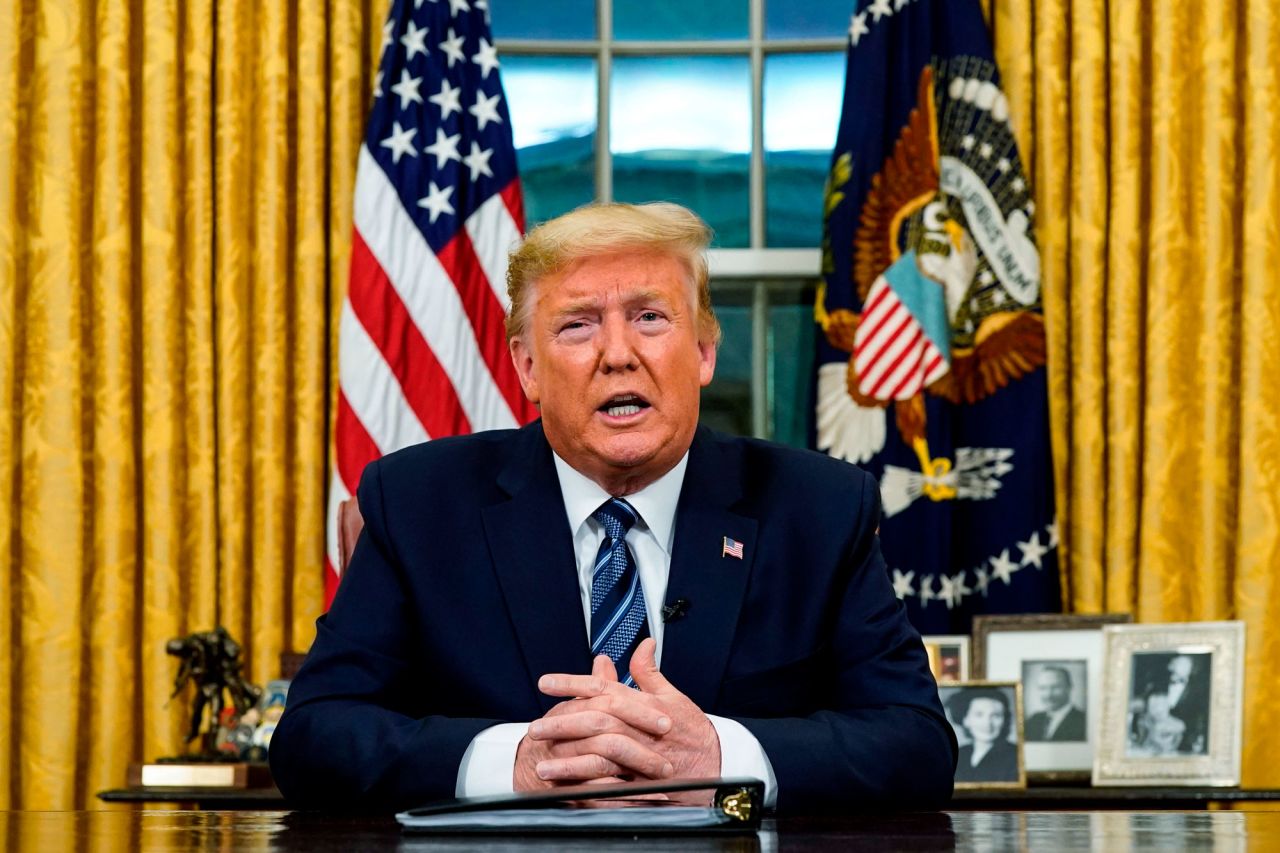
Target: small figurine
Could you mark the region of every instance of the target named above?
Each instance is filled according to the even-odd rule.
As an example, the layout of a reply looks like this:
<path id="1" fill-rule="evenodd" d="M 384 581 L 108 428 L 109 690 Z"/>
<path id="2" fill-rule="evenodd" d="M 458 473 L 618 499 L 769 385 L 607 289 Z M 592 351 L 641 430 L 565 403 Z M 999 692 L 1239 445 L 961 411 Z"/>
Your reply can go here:
<path id="1" fill-rule="evenodd" d="M 211 631 L 194 633 L 186 637 L 168 640 L 165 651 L 181 660 L 171 699 L 177 696 L 190 681 L 196 685 L 189 731 L 185 742 L 189 744 L 201 735 L 201 748 L 195 757 L 211 760 L 220 760 L 224 757 L 217 748 L 218 727 L 224 707 L 223 691 L 229 692 L 236 716 L 241 716 L 257 702 L 262 693 L 262 689 L 247 682 L 241 672 L 240 647 L 223 626 Z M 204 732 L 200 731 L 206 705 L 210 710 L 209 723 Z"/>

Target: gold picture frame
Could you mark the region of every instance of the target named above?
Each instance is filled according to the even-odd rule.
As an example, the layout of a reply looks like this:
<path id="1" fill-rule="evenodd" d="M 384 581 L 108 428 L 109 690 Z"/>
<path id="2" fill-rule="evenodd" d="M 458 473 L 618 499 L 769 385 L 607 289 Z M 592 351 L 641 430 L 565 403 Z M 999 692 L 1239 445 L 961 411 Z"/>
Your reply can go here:
<path id="1" fill-rule="evenodd" d="M 1023 685 L 1024 717 L 1024 763 L 1029 784 L 1087 783 L 1091 778 L 1096 745 L 1101 727 L 1104 658 L 1102 627 L 1131 622 L 1130 614 L 1023 614 L 974 616 L 973 656 L 975 677 L 997 680 L 1019 680 Z"/>
<path id="2" fill-rule="evenodd" d="M 954 785 L 956 789 L 994 789 L 1015 790 L 1027 787 L 1023 754 L 1022 691 L 1020 683 L 1013 681 L 970 680 L 963 682 L 948 682 L 939 685 L 939 695 L 948 719 L 956 733 L 960 748 Z M 990 722 L 990 714 L 974 707 L 976 699 L 994 699 L 1004 706 L 1006 715 L 999 730 L 993 734 L 994 743 L 976 764 L 970 763 L 974 745 L 983 739 L 973 737 L 979 732 L 975 726 Z M 976 725 L 969 713 L 978 718 Z"/>
<path id="3" fill-rule="evenodd" d="M 971 679 L 970 656 L 971 638 L 967 635 L 923 635 L 921 639 L 928 657 L 930 669 L 938 683 L 966 681 Z"/>

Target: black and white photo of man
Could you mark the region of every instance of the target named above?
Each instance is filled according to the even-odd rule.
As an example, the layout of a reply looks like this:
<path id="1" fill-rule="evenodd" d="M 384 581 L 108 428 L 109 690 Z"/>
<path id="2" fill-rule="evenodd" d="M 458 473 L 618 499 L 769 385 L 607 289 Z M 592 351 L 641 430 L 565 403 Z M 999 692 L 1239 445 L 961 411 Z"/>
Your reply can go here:
<path id="1" fill-rule="evenodd" d="M 1027 715 L 1024 726 L 1024 737 L 1027 742 L 1083 742 L 1087 740 L 1087 722 L 1085 694 L 1085 677 L 1087 664 L 1085 660 L 1056 661 L 1028 660 L 1022 663 L 1022 675 L 1026 700 Z"/>

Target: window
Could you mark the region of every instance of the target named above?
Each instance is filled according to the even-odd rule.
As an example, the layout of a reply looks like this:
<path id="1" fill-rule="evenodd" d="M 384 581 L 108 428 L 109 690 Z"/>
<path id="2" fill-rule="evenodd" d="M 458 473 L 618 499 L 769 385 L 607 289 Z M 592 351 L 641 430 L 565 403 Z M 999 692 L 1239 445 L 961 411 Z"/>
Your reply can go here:
<path id="1" fill-rule="evenodd" d="M 811 313 L 820 260 L 822 192 L 841 107 L 849 0 L 699 0 L 490 0 L 492 24 L 502 64 L 530 226 L 593 199 L 632 201 L 667 199 L 692 207 L 716 230 L 711 259 L 713 298 L 724 332 L 715 381 L 703 394 L 703 421 L 720 429 L 807 445 L 815 333 Z"/>

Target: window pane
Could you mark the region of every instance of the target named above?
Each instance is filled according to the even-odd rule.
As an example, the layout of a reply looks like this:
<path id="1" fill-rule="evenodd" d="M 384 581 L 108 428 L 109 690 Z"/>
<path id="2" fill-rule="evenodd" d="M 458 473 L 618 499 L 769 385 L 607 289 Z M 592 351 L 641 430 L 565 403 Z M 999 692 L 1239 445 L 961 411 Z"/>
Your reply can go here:
<path id="1" fill-rule="evenodd" d="M 845 57 L 843 53 L 786 54 L 767 57 L 764 71 L 764 118 L 766 213 L 766 245 L 772 247 L 815 247 L 821 244 L 823 188 L 835 140 L 842 100 Z"/>
<path id="2" fill-rule="evenodd" d="M 722 329 L 723 337 L 718 352 L 714 379 L 701 393 L 700 422 L 712 428 L 733 434 L 748 436 L 752 434 L 751 383 L 752 329 L 749 291 L 717 291 L 713 292 L 714 307 Z"/>
<path id="3" fill-rule="evenodd" d="M 815 325 L 813 321 L 814 287 L 808 286 L 789 293 L 776 289 L 771 290 L 769 320 L 769 381 L 773 440 L 798 447 L 808 447 L 812 403 L 811 394 L 814 366 Z"/>
<path id="4" fill-rule="evenodd" d="M 491 24 L 495 38 L 545 39 L 593 39 L 597 36 L 595 0 L 539 0 L 535 3 L 528 0 L 490 0 Z"/>
<path id="5" fill-rule="evenodd" d="M 765 21 L 765 35 L 767 39 L 841 37 L 848 31 L 850 17 L 856 3 L 849 0 L 806 0 L 799 2 L 792 0 L 766 0 Z"/>
<path id="6" fill-rule="evenodd" d="M 510 113 L 529 226 L 566 212 L 595 198 L 595 146 L 597 123 L 597 80 L 595 60 L 586 57 L 518 56 L 503 57 L 502 75 Z"/>
<path id="7" fill-rule="evenodd" d="M 643 40 L 744 39 L 748 37 L 748 0 L 619 0 L 613 0 L 614 38 L 621 40 Z"/>
<path id="8" fill-rule="evenodd" d="M 714 245 L 721 247 L 745 247 L 749 245 L 748 176 L 751 139 L 749 60 L 745 57 L 620 57 L 615 60 L 612 81 L 610 136 L 613 165 L 614 197 L 621 201 L 672 200 L 698 211 L 716 233 Z"/>

